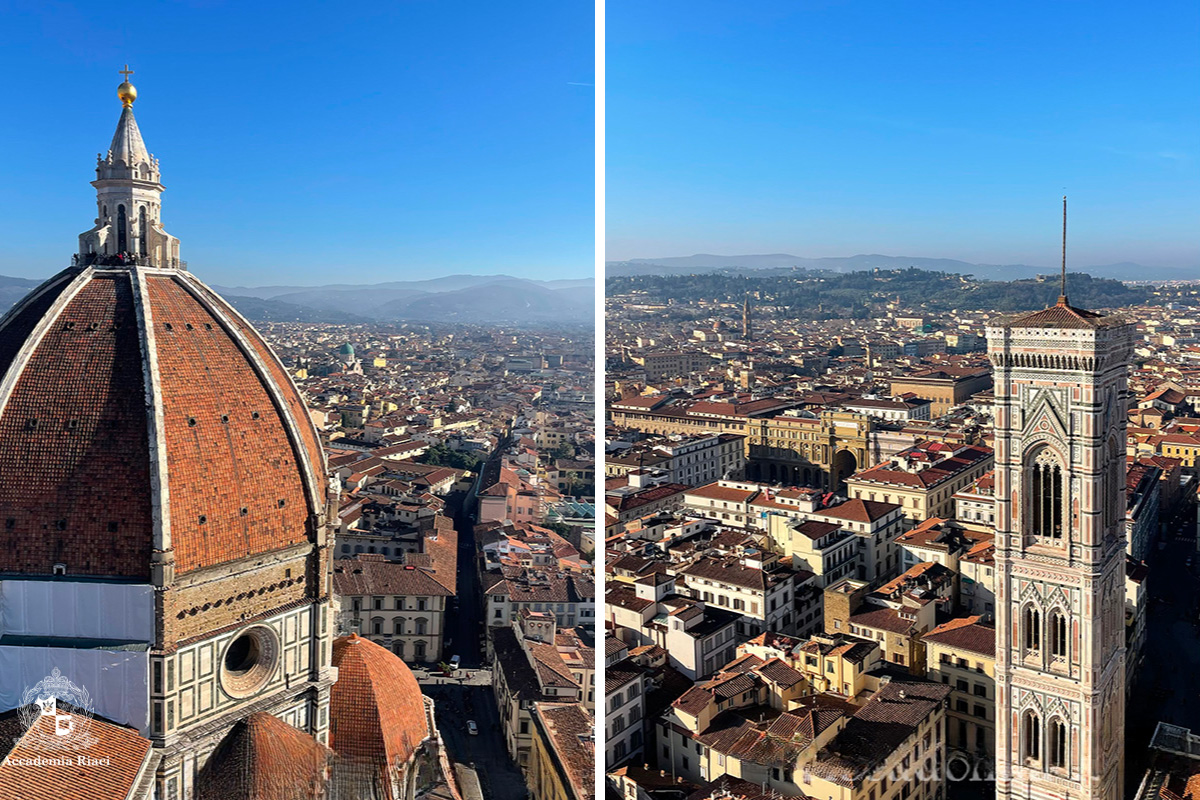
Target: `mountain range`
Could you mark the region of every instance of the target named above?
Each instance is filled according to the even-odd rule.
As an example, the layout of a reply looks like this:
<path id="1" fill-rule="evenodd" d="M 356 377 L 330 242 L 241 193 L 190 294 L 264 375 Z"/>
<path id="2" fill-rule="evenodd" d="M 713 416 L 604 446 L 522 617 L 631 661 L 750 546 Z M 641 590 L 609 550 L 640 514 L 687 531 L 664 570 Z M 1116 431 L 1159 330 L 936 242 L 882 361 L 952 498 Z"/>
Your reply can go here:
<path id="1" fill-rule="evenodd" d="M 582 318 L 591 319 L 594 307 L 594 280 L 590 278 L 537 281 L 502 275 L 453 275 L 424 280 L 387 282 L 376 284 L 332 284 L 318 287 L 272 286 L 254 288 L 214 286 L 215 290 L 253 319 L 282 319 L 294 311 L 321 314 L 325 321 L 410 321 L 485 324 L 548 324 L 577 322 Z"/>
<path id="2" fill-rule="evenodd" d="M 892 270 L 913 267 L 924 270 L 969 275 L 988 280 L 1008 280 L 1030 278 L 1057 272 L 1059 268 L 1020 264 L 1000 265 L 971 263 L 954 259 L 864 254 L 846 257 L 810 258 L 784 254 L 733 255 L 696 254 L 682 257 L 646 258 L 606 262 L 606 276 L 691 274 L 727 270 L 739 271 L 800 269 L 823 270 L 840 273 L 879 269 Z M 1079 267 L 1071 266 L 1070 271 L 1087 273 L 1093 276 L 1123 280 L 1177 280 L 1200 279 L 1200 267 L 1190 268 L 1156 267 L 1124 262 L 1112 264 Z"/>
<path id="3" fill-rule="evenodd" d="M 594 280 L 590 278 L 536 281 L 505 275 L 453 275 L 433 279 L 366 284 L 334 284 L 312 287 L 282 285 L 259 287 L 212 287 L 243 314 L 253 321 L 287 321 L 344 323 L 415 321 L 476 324 L 558 325 L 592 320 L 594 311 Z M 0 276 L 0 308 L 7 308 L 40 284 L 39 280 Z"/>

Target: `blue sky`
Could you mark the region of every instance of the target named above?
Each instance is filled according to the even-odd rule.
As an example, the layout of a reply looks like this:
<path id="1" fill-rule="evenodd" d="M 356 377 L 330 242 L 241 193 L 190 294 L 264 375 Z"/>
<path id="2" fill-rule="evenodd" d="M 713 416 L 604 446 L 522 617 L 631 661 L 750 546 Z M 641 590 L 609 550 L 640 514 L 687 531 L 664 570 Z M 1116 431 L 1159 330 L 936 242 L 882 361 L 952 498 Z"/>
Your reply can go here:
<path id="1" fill-rule="evenodd" d="M 1200 268 L 1200 4 L 1175 0 L 1146 4 L 1114 2 L 817 2 L 732 3 L 703 0 L 608 0 L 606 26 L 606 258 L 785 252 L 813 258 L 861 253 L 958 258 L 972 262 L 1056 265 L 1059 255 L 1061 195 L 1070 197 L 1069 261 L 1076 266 L 1122 262 Z"/>
<path id="2" fill-rule="evenodd" d="M 304 2 L 0 2 L 4 31 L 0 65 L 10 84 L 8 122 L 0 128 L 0 178 L 7 200 L 0 218 L 0 274 L 41 277 L 65 265 L 94 216 L 95 153 L 106 150 L 120 113 L 117 70 L 129 62 L 139 97 L 134 109 L 148 147 L 162 162 L 165 228 L 182 239 L 182 255 L 199 276 L 214 283 L 248 285 L 405 280 L 448 274 L 501 272 L 531 278 L 586 277 L 594 265 L 594 9 L 590 3 L 566 0 L 352 3 Z"/>

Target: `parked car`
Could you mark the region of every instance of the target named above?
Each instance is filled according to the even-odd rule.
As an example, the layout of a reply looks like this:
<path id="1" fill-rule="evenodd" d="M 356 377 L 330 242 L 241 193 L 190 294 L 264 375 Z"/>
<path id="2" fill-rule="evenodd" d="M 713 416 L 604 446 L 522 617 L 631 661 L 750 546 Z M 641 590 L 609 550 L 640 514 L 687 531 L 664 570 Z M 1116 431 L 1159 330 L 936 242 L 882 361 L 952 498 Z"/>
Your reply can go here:
<path id="1" fill-rule="evenodd" d="M 456 654 L 451 657 L 449 664 L 451 669 L 456 671 L 459 667 L 460 663 L 460 656 Z"/>
<path id="2" fill-rule="evenodd" d="M 478 735 L 478 728 L 476 722 L 473 720 L 467 720 L 467 730 L 470 735 Z"/>

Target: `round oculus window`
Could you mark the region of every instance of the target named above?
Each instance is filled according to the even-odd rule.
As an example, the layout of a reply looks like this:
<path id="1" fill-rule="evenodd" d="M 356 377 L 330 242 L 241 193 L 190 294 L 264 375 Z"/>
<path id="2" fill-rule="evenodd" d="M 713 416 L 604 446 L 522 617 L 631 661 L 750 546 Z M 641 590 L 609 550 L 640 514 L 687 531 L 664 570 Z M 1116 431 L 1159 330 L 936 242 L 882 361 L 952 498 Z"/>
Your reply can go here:
<path id="1" fill-rule="evenodd" d="M 226 647 L 221 658 L 220 682 L 224 692 L 235 698 L 245 698 L 257 693 L 269 682 L 277 667 L 279 652 L 279 642 L 277 634 L 270 628 L 263 626 L 256 626 L 237 633 Z"/>

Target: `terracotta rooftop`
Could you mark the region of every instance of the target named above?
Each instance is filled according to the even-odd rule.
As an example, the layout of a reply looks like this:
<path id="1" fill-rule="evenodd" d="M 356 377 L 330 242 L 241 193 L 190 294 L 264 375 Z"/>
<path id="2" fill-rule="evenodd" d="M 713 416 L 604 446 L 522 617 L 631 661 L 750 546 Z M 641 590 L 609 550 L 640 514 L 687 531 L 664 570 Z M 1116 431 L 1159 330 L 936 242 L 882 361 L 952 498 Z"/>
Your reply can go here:
<path id="1" fill-rule="evenodd" d="M 194 800 L 292 800 L 309 796 L 315 787 L 324 786 L 334 753 L 307 733 L 300 731 L 269 713 L 257 712 L 236 723 L 217 747 L 197 777 Z"/>
<path id="2" fill-rule="evenodd" d="M 1042 310 L 1004 320 L 1000 323 L 1002 327 L 1015 328 L 1064 328 L 1093 329 L 1113 326 L 1122 323 L 1121 319 L 1114 317 L 1106 317 L 1098 313 L 1070 306 L 1065 296 L 1060 298 L 1056 305 Z"/>
<path id="3" fill-rule="evenodd" d="M 366 762 L 379 766 L 405 763 L 430 734 L 423 697 L 416 680 L 409 669 L 400 658 L 379 645 L 354 634 L 334 640 L 332 661 L 339 675 L 330 692 L 330 746 L 341 757 L 350 761 Z"/>
<path id="4" fill-rule="evenodd" d="M 84 750 L 49 751 L 44 741 L 54 739 L 54 720 L 47 716 L 38 716 L 33 726 L 25 731 L 17 709 L 0 714 L 0 798 L 15 800 L 126 800 L 139 784 L 151 758 L 151 742 L 139 735 L 137 731 L 98 717 L 91 717 L 87 722 L 86 735 L 96 741 Z M 91 765 L 81 759 L 107 759 L 107 763 Z M 47 763 L 47 758 L 56 755 L 68 757 Z"/>
<path id="5" fill-rule="evenodd" d="M 147 580 L 156 526 L 150 507 L 161 498 L 166 506 L 176 571 L 180 574 L 309 541 L 311 521 L 323 506 L 324 458 L 302 399 L 262 338 L 228 305 L 184 271 L 168 276 L 137 272 L 151 328 L 145 329 L 130 269 L 83 269 L 64 272 L 39 287 L 0 321 L 0 369 L 9 392 L 0 401 L 0 515 L 8 520 L 0 552 L 0 572 L 49 575 L 56 563 L 65 563 L 68 575 Z M 151 433 L 163 459 L 165 493 L 152 478 Z M 146 374 L 162 404 L 162 419 L 156 422 L 148 412 Z M 28 359 L 17 357 L 27 345 Z"/>
<path id="6" fill-rule="evenodd" d="M 943 644 L 955 648 L 994 657 L 995 651 L 995 627 L 981 623 L 981 616 L 970 616 L 950 620 L 934 628 L 923 637 L 923 641 Z"/>

